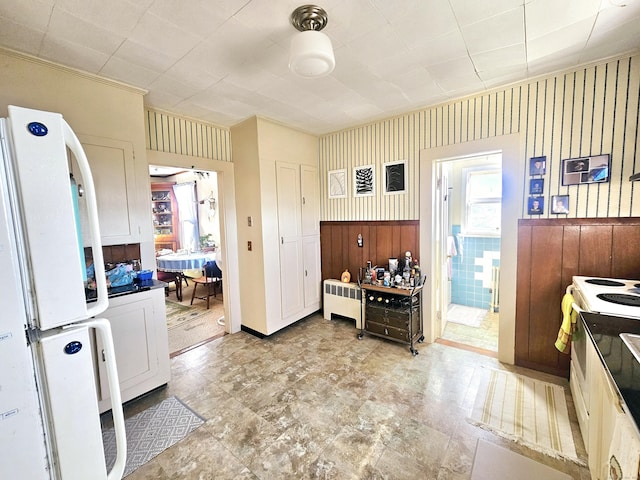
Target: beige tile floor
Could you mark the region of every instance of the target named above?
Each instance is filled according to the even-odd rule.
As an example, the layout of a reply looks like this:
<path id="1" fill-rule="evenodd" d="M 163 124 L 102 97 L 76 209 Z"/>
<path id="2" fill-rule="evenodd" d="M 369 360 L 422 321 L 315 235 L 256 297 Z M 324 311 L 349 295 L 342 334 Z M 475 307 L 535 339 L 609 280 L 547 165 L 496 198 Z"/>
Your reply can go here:
<path id="1" fill-rule="evenodd" d="M 413 357 L 406 346 L 369 336 L 358 341 L 353 323 L 345 320 L 326 321 L 317 313 L 268 338 L 260 339 L 243 332 L 222 337 L 172 359 L 172 379 L 168 386 L 126 405 L 126 415 L 132 415 L 170 395 L 175 395 L 207 420 L 205 425 L 130 475 L 127 480 L 156 479 L 469 479 L 477 442 L 481 438 L 525 455 L 581 480 L 589 478 L 588 470 L 571 462 L 554 459 L 494 435 L 467 422 L 484 367 L 507 368 L 568 387 L 566 380 L 535 372 L 501 365 L 494 358 L 439 344 L 419 344 L 420 355 Z M 584 447 L 579 436 L 573 404 L 567 394 L 577 452 L 584 458 Z"/>

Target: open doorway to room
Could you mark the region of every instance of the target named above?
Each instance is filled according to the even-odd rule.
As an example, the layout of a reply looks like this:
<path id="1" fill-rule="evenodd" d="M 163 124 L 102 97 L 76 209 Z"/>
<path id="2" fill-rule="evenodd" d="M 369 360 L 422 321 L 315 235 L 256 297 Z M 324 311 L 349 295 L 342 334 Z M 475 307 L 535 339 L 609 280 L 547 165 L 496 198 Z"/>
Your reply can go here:
<path id="1" fill-rule="evenodd" d="M 462 345 L 497 355 L 498 349 L 501 212 L 502 190 L 501 153 L 492 153 L 475 156 L 450 159 L 436 164 L 439 196 L 435 212 L 436 229 L 440 237 L 438 254 L 440 270 L 437 276 L 439 280 L 441 326 L 440 338 L 443 343 Z"/>
<path id="2" fill-rule="evenodd" d="M 224 293 L 222 288 L 221 233 L 218 211 L 218 180 L 216 172 L 150 165 L 149 170 L 152 196 L 151 203 L 158 278 L 168 283 L 166 306 L 170 353 L 172 357 L 220 337 L 225 334 L 224 310 Z"/>

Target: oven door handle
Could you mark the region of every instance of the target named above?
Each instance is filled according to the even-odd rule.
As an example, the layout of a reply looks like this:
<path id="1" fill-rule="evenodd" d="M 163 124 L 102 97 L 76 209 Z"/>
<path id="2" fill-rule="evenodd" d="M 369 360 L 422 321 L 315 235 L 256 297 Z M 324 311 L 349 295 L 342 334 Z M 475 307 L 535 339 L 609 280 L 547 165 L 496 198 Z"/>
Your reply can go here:
<path id="1" fill-rule="evenodd" d="M 574 291 L 575 289 L 573 284 L 571 284 L 567 286 L 566 291 L 567 294 L 574 295 Z M 577 302 L 572 302 L 572 307 L 575 311 L 579 313 L 583 312 L 583 309 L 579 307 L 576 303 Z"/>

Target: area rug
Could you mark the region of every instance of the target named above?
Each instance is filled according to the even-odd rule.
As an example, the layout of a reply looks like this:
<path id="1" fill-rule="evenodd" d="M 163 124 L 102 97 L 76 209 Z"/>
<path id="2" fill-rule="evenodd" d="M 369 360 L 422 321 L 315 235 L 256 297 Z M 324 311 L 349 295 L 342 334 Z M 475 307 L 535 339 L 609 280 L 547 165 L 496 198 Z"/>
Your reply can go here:
<path id="1" fill-rule="evenodd" d="M 185 305 L 169 300 L 165 300 L 167 324 L 167 327 L 170 329 L 178 327 L 183 324 L 191 321 L 201 316 L 209 314 L 207 310 L 200 309 Z"/>
<path id="2" fill-rule="evenodd" d="M 478 308 L 455 304 L 450 304 L 448 309 L 446 318 L 447 322 L 452 322 L 473 327 L 479 327 L 487 313 L 486 309 Z"/>
<path id="3" fill-rule="evenodd" d="M 480 439 L 478 443 L 472 469 L 471 480 L 511 480 L 515 479 L 522 480 L 572 480 L 571 476 L 531 459 L 502 447 Z"/>
<path id="4" fill-rule="evenodd" d="M 224 306 L 221 302 L 211 301 L 210 310 L 203 309 L 182 305 L 178 303 L 167 300 L 166 303 L 169 349 L 170 355 L 174 356 L 178 353 L 212 338 L 224 335 L 225 329 L 224 324 L 221 325 L 217 320 L 224 316 Z"/>
<path id="5" fill-rule="evenodd" d="M 469 421 L 474 424 L 533 449 L 554 457 L 568 459 L 580 464 L 585 464 L 577 456 L 567 409 L 564 389 L 560 386 L 502 370 L 488 369 L 488 374 L 483 377 Z"/>
<path id="6" fill-rule="evenodd" d="M 177 398 L 172 396 L 126 420 L 125 424 L 127 443 L 127 458 L 124 476 L 128 475 L 168 448 L 184 438 L 193 431 L 204 424 L 205 420 L 190 409 Z M 103 431 L 103 440 L 107 470 L 110 470 L 115 462 L 116 454 L 116 442 L 114 428 Z"/>

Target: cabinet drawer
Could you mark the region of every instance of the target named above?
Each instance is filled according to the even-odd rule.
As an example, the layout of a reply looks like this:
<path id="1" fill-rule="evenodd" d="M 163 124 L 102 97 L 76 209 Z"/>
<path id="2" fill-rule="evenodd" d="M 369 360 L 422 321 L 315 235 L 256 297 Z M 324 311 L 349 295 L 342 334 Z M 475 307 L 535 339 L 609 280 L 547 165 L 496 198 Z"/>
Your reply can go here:
<path id="1" fill-rule="evenodd" d="M 385 336 L 393 339 L 398 340 L 405 342 L 410 342 L 410 338 L 408 330 L 406 329 L 395 328 L 391 326 L 382 323 L 374 322 L 367 320 L 365 323 L 365 329 L 369 332 L 376 335 Z"/>
<path id="2" fill-rule="evenodd" d="M 393 311 L 387 311 L 385 318 L 385 323 L 393 327 L 406 330 L 409 328 L 409 317 L 408 313 L 397 312 Z"/>

